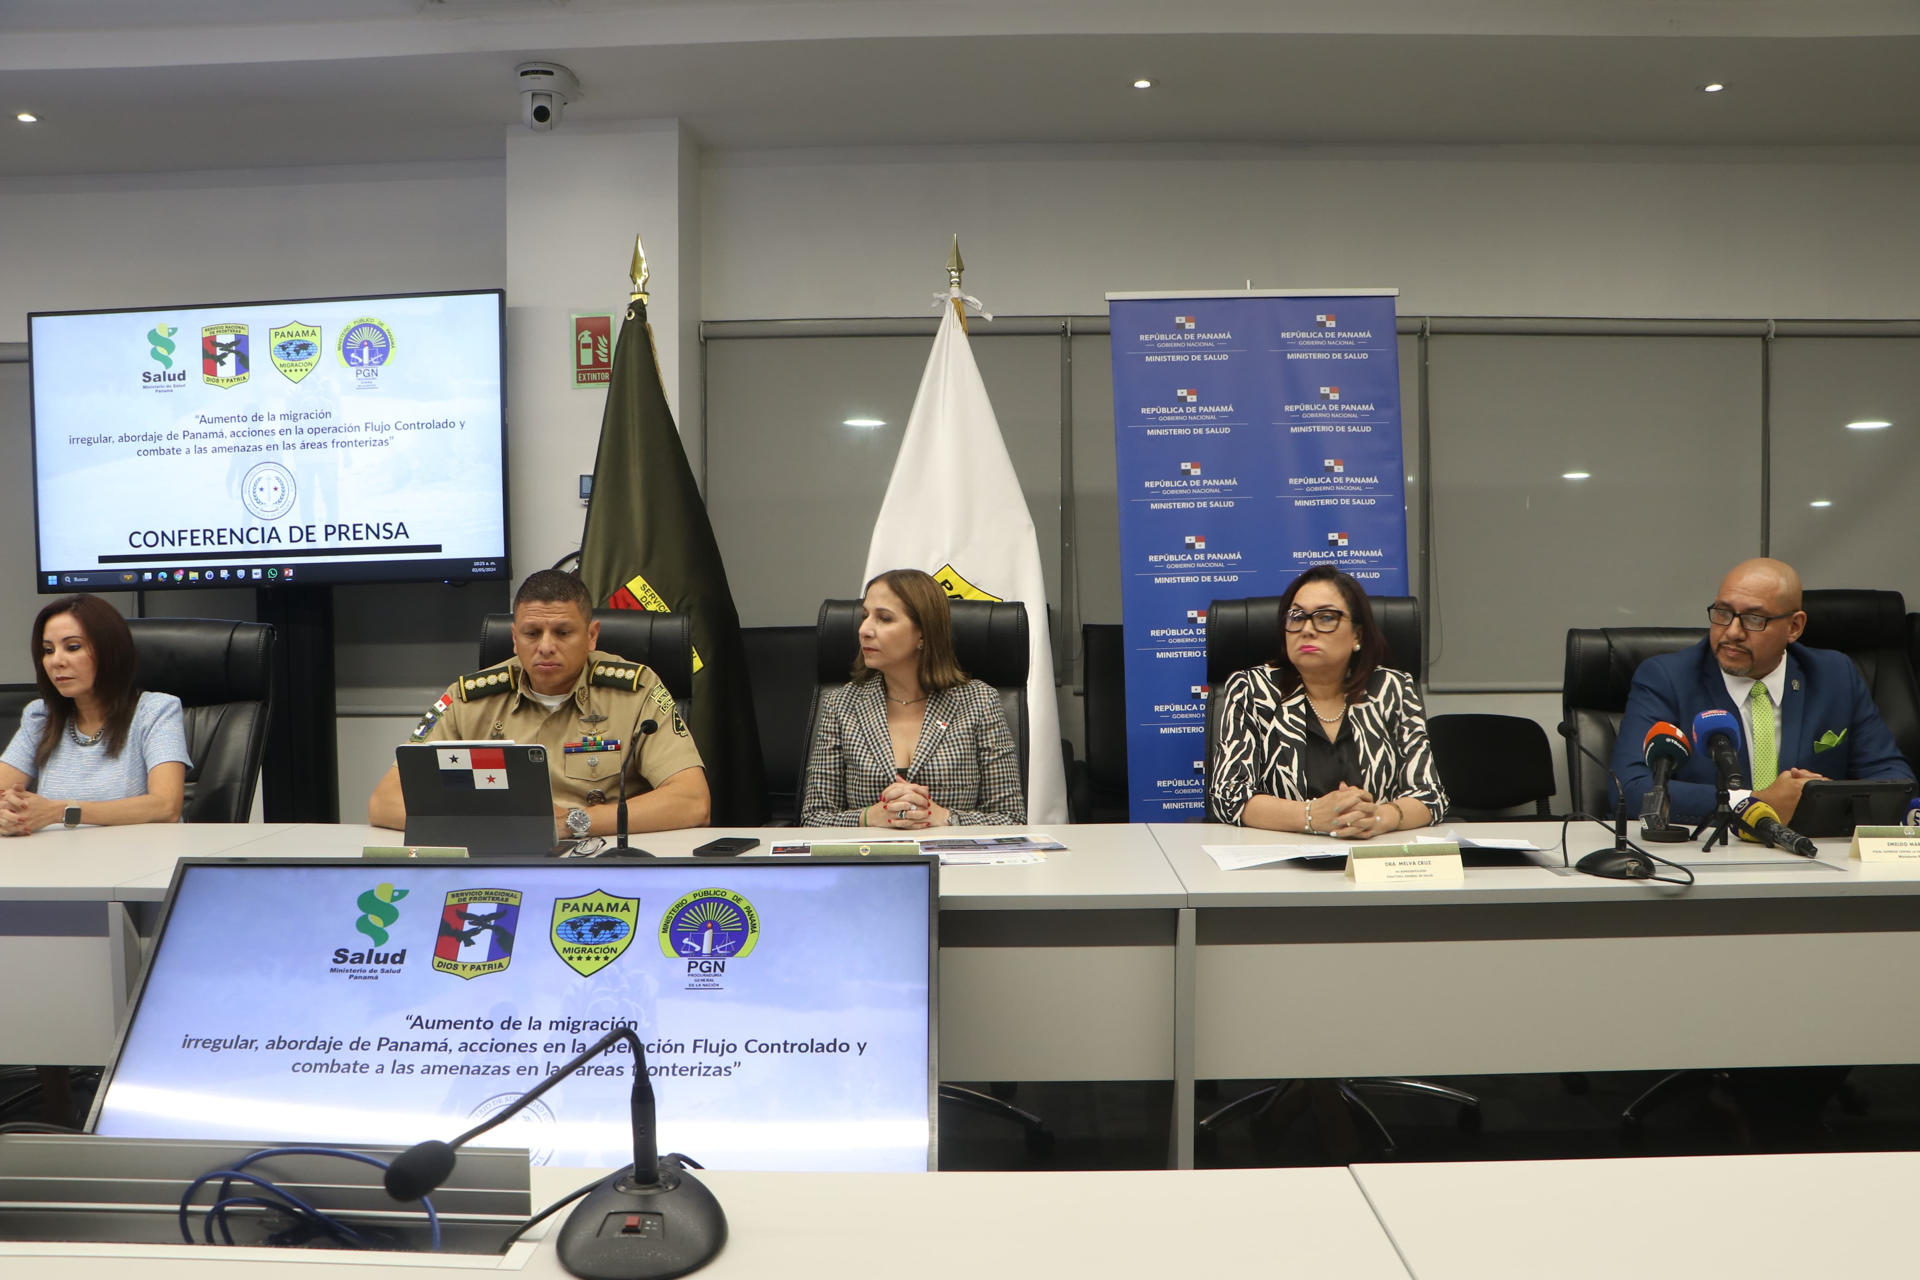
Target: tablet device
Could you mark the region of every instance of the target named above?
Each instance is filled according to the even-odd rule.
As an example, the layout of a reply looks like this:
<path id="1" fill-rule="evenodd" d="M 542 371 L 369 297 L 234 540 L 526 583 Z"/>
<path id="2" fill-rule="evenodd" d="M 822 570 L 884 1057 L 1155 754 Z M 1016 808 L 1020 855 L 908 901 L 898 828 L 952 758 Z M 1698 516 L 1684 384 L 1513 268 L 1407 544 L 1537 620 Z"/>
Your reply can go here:
<path id="1" fill-rule="evenodd" d="M 557 841 L 546 749 L 538 744 L 487 741 L 402 744 L 395 751 L 407 817 L 406 845 L 464 846 L 472 857 L 548 855 Z"/>
<path id="2" fill-rule="evenodd" d="M 1855 827 L 1866 825 L 1901 825 L 1908 803 L 1915 793 L 1915 782 L 1909 779 L 1833 780 L 1818 779 L 1805 782 L 1791 825 L 1793 830 L 1810 837 L 1850 837 Z"/>

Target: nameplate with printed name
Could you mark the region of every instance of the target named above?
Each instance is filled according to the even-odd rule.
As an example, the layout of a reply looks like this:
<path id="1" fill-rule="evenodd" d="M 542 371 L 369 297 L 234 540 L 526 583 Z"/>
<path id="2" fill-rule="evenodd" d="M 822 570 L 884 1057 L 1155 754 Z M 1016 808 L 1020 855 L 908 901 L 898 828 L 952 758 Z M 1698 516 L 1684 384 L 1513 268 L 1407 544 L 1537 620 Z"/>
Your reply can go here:
<path id="1" fill-rule="evenodd" d="M 1866 862 L 1900 862 L 1920 865 L 1920 829 L 1903 826 L 1860 826 L 1855 828 L 1850 851 L 1850 857 Z"/>
<path id="2" fill-rule="evenodd" d="M 1428 883 L 1458 883 L 1464 881 L 1464 869 L 1458 843 L 1434 841 L 1409 844 L 1384 844 L 1355 846 L 1349 853 L 1345 875 L 1360 885 L 1402 885 Z"/>

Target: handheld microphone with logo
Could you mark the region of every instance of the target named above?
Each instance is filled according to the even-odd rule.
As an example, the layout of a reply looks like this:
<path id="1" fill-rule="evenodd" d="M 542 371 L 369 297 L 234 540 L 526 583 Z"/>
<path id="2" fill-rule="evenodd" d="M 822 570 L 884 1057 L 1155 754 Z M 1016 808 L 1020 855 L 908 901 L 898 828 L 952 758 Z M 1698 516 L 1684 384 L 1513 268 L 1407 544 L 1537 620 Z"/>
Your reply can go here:
<path id="1" fill-rule="evenodd" d="M 1706 751 L 1714 764 L 1720 787 L 1727 791 L 1746 789 L 1747 785 L 1741 769 L 1742 735 L 1739 718 L 1722 708 L 1698 712 L 1693 721 L 1694 749 Z"/>
<path id="2" fill-rule="evenodd" d="M 1767 803 L 1749 795 L 1734 805 L 1735 823 L 1742 839 L 1763 844 L 1809 858 L 1816 857 L 1818 850 L 1814 841 L 1788 828 L 1779 821 L 1777 811 Z"/>
<path id="3" fill-rule="evenodd" d="M 631 852 L 628 841 L 628 821 L 627 780 L 629 768 L 645 738 L 658 730 L 658 723 L 652 718 L 640 719 L 646 709 L 644 705 L 636 716 L 635 726 L 629 736 L 627 755 L 622 760 L 617 808 L 617 833 L 616 848 L 623 853 Z M 644 850 L 638 850 L 642 855 L 651 856 Z"/>
<path id="4" fill-rule="evenodd" d="M 607 1178 L 585 1195 L 558 1232 L 558 1257 L 569 1272 L 586 1280 L 664 1280 L 694 1271 L 717 1255 L 728 1237 L 725 1215 L 712 1193 L 685 1168 L 683 1156 L 659 1157 L 655 1140 L 655 1099 L 646 1066 L 644 1045 L 630 1027 L 614 1029 L 497 1114 L 447 1143 L 429 1139 L 409 1148 L 393 1160 L 383 1179 L 389 1195 L 400 1202 L 419 1199 L 438 1187 L 454 1169 L 457 1148 L 510 1118 L 580 1067 L 623 1039 L 631 1046 L 635 1076 L 629 1102 L 635 1162 Z"/>
<path id="5" fill-rule="evenodd" d="M 1668 819 L 1669 808 L 1668 785 L 1671 776 L 1686 762 L 1691 753 L 1681 729 L 1669 722 L 1660 721 L 1650 728 L 1643 742 L 1644 758 L 1652 777 L 1652 786 L 1643 801 L 1641 840 L 1656 842 L 1684 842 L 1689 838 L 1686 828 L 1672 825 Z"/>

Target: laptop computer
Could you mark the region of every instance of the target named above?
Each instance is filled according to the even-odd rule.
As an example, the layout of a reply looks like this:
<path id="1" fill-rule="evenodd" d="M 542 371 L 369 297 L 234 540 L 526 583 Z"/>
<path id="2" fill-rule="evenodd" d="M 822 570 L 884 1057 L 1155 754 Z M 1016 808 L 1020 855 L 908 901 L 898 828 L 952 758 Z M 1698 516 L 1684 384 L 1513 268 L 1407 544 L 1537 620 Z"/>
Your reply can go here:
<path id="1" fill-rule="evenodd" d="M 551 783 L 545 747 L 535 744 L 488 741 L 403 744 L 396 747 L 396 757 L 407 817 L 405 840 L 408 845 L 464 846 L 471 856 L 527 856 L 549 854 L 556 844 Z"/>

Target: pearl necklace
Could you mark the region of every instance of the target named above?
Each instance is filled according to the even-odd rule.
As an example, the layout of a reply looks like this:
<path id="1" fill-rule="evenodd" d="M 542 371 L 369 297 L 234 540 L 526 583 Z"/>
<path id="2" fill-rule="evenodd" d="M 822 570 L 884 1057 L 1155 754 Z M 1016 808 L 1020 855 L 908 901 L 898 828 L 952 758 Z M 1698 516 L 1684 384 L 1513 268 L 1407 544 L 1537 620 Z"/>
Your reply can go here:
<path id="1" fill-rule="evenodd" d="M 1343 720 L 1346 708 L 1343 702 L 1340 713 L 1331 718 L 1325 716 L 1321 714 L 1317 704 L 1309 693 L 1307 699 L 1315 717 L 1324 725 L 1330 726 L 1339 724 Z"/>

